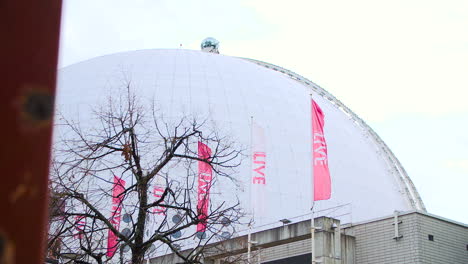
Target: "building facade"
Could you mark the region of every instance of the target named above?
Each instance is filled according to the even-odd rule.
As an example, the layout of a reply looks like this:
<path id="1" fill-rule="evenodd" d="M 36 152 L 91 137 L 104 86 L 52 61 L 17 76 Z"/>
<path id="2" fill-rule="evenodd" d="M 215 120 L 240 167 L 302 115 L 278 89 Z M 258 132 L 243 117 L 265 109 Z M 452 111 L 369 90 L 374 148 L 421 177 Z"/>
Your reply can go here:
<path id="1" fill-rule="evenodd" d="M 66 67 L 59 72 L 57 106 L 62 116 L 80 124 L 84 130 L 101 125 L 93 119 L 94 108 L 105 105 L 112 98 L 128 88 L 151 107 L 155 107 L 168 125 L 187 119 L 198 118 L 212 124 L 218 133 L 225 134 L 241 148 L 250 149 L 253 141 L 253 124 L 263 129 L 259 140 L 265 144 L 264 180 L 268 183 L 255 203 L 252 179 L 253 158 L 245 159 L 228 178 L 223 178 L 211 187 L 210 202 L 214 204 L 229 202 L 238 203 L 245 214 L 243 223 L 254 222 L 250 241 L 244 224 L 227 223 L 221 232 L 207 234 L 221 237 L 204 253 L 205 263 L 310 263 L 312 247 L 310 217 L 310 208 L 314 206 L 314 214 L 334 217 L 316 217 L 314 248 L 317 263 L 467 263 L 467 242 L 466 225 L 457 223 L 427 214 L 424 204 L 410 178 L 396 157 L 379 136 L 357 115 L 330 93 L 306 78 L 279 66 L 251 59 L 226 56 L 218 53 L 218 42 L 209 38 L 201 47 L 207 52 L 187 50 L 147 50 L 126 52 L 99 57 Z M 325 116 L 324 132 L 328 148 L 327 160 L 332 178 L 332 197 L 314 205 L 312 201 L 312 163 L 311 98 L 321 107 Z M 150 257 L 152 263 L 179 263 L 178 259 L 169 255 L 172 251 L 162 243 L 153 243 Z M 193 239 L 197 230 L 194 226 L 171 236 L 174 241 L 186 240 L 176 245 L 182 250 L 194 248 L 193 243 L 203 242 L 203 236 Z M 114 171 L 111 175 L 99 175 L 90 186 L 111 188 L 109 183 L 116 174 L 128 182 L 132 182 L 132 175 Z M 184 166 L 173 166 L 166 176 L 168 182 L 179 181 L 186 171 Z M 169 209 L 166 224 L 168 230 L 176 228 L 183 216 Z M 122 211 L 128 222 L 123 221 L 120 232 L 124 234 L 132 217 L 131 206 L 124 206 Z M 112 215 L 111 198 L 104 201 L 96 199 L 105 215 Z M 279 218 L 294 219 L 294 223 L 275 226 Z M 55 135 L 67 135 L 69 131 L 58 126 Z M 122 262 L 112 257 L 106 260 L 112 264 Z M 408 213 L 389 216 L 395 210 Z M 158 154 L 153 148 L 149 159 Z M 231 187 L 230 179 L 236 179 L 236 185 Z M 164 221 L 149 222 L 150 227 Z M 195 198 L 197 188 L 193 188 L 191 195 Z M 247 253 L 250 244 L 251 252 Z"/>
<path id="2" fill-rule="evenodd" d="M 358 223 L 341 225 L 339 220 L 326 217 L 315 218 L 315 257 L 316 263 L 331 264 L 429 264 L 468 264 L 468 225 L 456 222 L 438 216 L 416 211 L 400 213 L 395 213 L 395 215 Z M 247 235 L 210 245 L 206 250 L 204 263 L 211 264 L 243 263 L 282 264 L 294 264 L 311 263 L 311 221 L 307 220 L 262 231 L 251 234 L 251 248 L 250 259 L 247 255 L 249 241 Z M 158 264 L 165 263 L 178 263 L 177 256 L 167 255 L 152 259 L 150 263 Z"/>

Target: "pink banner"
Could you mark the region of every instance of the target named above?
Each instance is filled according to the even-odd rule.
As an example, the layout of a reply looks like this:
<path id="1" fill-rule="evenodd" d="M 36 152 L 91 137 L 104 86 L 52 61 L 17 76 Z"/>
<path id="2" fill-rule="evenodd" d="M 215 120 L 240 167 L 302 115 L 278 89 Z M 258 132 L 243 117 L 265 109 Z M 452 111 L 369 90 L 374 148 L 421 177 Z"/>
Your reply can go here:
<path id="1" fill-rule="evenodd" d="M 76 215 L 75 218 L 75 228 L 76 232 L 73 237 L 75 238 L 82 239 L 85 226 L 86 226 L 86 218 L 83 216 Z"/>
<path id="2" fill-rule="evenodd" d="M 212 169 L 209 163 L 202 161 L 198 161 L 198 196 L 197 211 L 199 215 L 199 219 L 202 221 L 197 226 L 197 232 L 205 232 L 206 228 L 206 219 L 208 215 L 209 199 L 210 190 L 212 181 Z M 206 145 L 198 141 L 198 159 L 208 160 L 211 155 L 211 149 Z"/>
<path id="3" fill-rule="evenodd" d="M 164 193 L 165 189 L 161 183 L 160 182 L 161 177 L 159 176 L 158 175 L 155 181 L 157 181 L 156 182 L 153 189 L 153 195 L 155 199 L 155 202 L 159 200 L 162 196 Z M 166 213 L 166 211 L 164 207 L 160 206 L 155 206 L 157 207 L 153 208 L 153 213 L 157 214 L 158 215 L 165 215 Z M 160 203 L 163 204 L 163 202 Z"/>
<path id="4" fill-rule="evenodd" d="M 251 197 L 252 209 L 256 216 L 255 218 L 259 219 L 265 216 L 265 192 L 267 182 L 266 175 L 266 153 L 265 140 L 264 129 L 255 122 L 252 122 L 252 135 L 251 160 L 252 164 L 251 173 L 252 182 L 251 191 Z"/>
<path id="5" fill-rule="evenodd" d="M 312 108 L 312 120 L 313 142 L 313 169 L 314 197 L 314 201 L 321 200 L 325 200 L 330 199 L 331 193 L 331 181 L 330 174 L 328 166 L 328 160 L 327 147 L 324 135 L 323 126 L 324 128 L 324 116 L 323 112 L 319 106 L 317 105 L 315 101 L 311 100 Z"/>
<path id="6" fill-rule="evenodd" d="M 122 194 L 125 189 L 125 181 L 118 177 L 114 175 L 114 180 L 112 198 L 112 206 L 110 222 L 114 227 L 115 229 L 119 230 L 120 225 L 123 195 Z M 112 257 L 115 253 L 117 249 L 118 238 L 114 232 L 109 229 L 108 233 L 108 237 L 107 256 Z"/>

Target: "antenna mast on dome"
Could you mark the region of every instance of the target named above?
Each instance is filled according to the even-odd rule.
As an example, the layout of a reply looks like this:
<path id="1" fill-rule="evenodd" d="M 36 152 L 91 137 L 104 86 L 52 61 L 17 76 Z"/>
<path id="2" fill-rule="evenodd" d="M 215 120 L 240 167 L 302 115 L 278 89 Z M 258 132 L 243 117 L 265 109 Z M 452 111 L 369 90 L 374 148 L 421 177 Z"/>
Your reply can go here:
<path id="1" fill-rule="evenodd" d="M 204 39 L 201 44 L 201 50 L 205 52 L 214 53 L 219 54 L 219 41 L 214 38 L 210 37 L 208 37 Z"/>

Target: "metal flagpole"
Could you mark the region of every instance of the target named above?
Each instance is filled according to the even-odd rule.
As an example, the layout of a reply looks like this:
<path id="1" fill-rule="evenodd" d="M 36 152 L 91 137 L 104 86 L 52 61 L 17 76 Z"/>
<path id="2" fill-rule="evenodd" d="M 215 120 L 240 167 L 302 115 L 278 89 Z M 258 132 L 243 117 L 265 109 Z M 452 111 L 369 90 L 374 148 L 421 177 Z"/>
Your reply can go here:
<path id="1" fill-rule="evenodd" d="M 250 264 L 251 262 L 251 226 L 253 222 L 254 217 L 253 216 L 253 212 L 254 208 L 253 207 L 253 203 L 252 198 L 253 200 L 253 195 L 252 191 L 253 191 L 251 182 L 249 179 L 250 191 L 250 204 L 252 212 L 252 218 L 250 224 L 249 222 L 248 231 L 247 252 L 247 263 Z M 252 162 L 253 164 L 253 116 L 251 116 L 250 125 L 250 178 L 251 176 L 253 167 Z"/>
<path id="2" fill-rule="evenodd" d="M 314 153 L 313 146 L 314 142 L 313 135 L 313 114 L 311 110 L 311 143 L 312 150 L 311 154 L 312 158 L 312 169 L 311 171 L 312 175 L 311 179 L 312 187 L 312 197 L 311 218 L 311 263 L 314 264 L 316 263 L 315 258 L 315 224 L 314 213 L 313 211 L 315 203 L 314 198 L 314 159 L 313 161 Z M 312 94 L 310 94 L 311 109 L 312 109 L 313 105 L 312 107 L 313 101 Z"/>
<path id="3" fill-rule="evenodd" d="M 313 207 L 312 205 L 311 212 L 311 263 L 314 264 L 316 263 L 315 258 L 315 228 Z"/>
<path id="4" fill-rule="evenodd" d="M 248 264 L 252 263 L 251 262 L 251 226 L 249 223 L 248 239 L 248 243 L 247 247 L 248 245 L 247 252 L 247 260 Z"/>

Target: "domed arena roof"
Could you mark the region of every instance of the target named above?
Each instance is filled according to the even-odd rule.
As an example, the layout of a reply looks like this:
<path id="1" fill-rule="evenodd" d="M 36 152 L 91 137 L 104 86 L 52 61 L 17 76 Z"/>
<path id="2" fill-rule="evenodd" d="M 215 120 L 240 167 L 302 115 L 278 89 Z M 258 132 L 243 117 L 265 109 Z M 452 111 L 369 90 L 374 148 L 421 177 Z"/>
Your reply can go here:
<path id="1" fill-rule="evenodd" d="M 350 221 L 361 221 L 388 215 L 394 211 L 425 210 L 423 203 L 406 172 L 387 146 L 368 125 L 337 99 L 325 90 L 303 77 L 280 67 L 263 62 L 197 51 L 179 49 L 175 50 L 147 50 L 126 52 L 99 57 L 63 68 L 59 71 L 57 107 L 68 114 L 76 114 L 96 102 L 96 98 L 106 96 L 109 90 L 126 80 L 131 82 L 138 94 L 146 98 L 154 98 L 155 104 L 165 115 L 174 117 L 186 114 L 208 115 L 221 129 L 229 132 L 241 145 L 250 145 L 251 119 L 264 128 L 267 157 L 266 174 L 268 178 L 265 215 L 255 223 L 266 224 L 285 218 L 292 218 L 309 213 L 312 201 L 311 174 L 311 128 L 310 95 L 325 112 L 325 135 L 328 147 L 328 157 L 332 183 L 331 199 L 315 203 L 315 210 L 323 210 L 324 214 Z M 237 177 L 246 187 L 238 194 L 243 208 L 250 209 L 249 199 L 250 165 L 247 160 L 240 167 Z"/>

